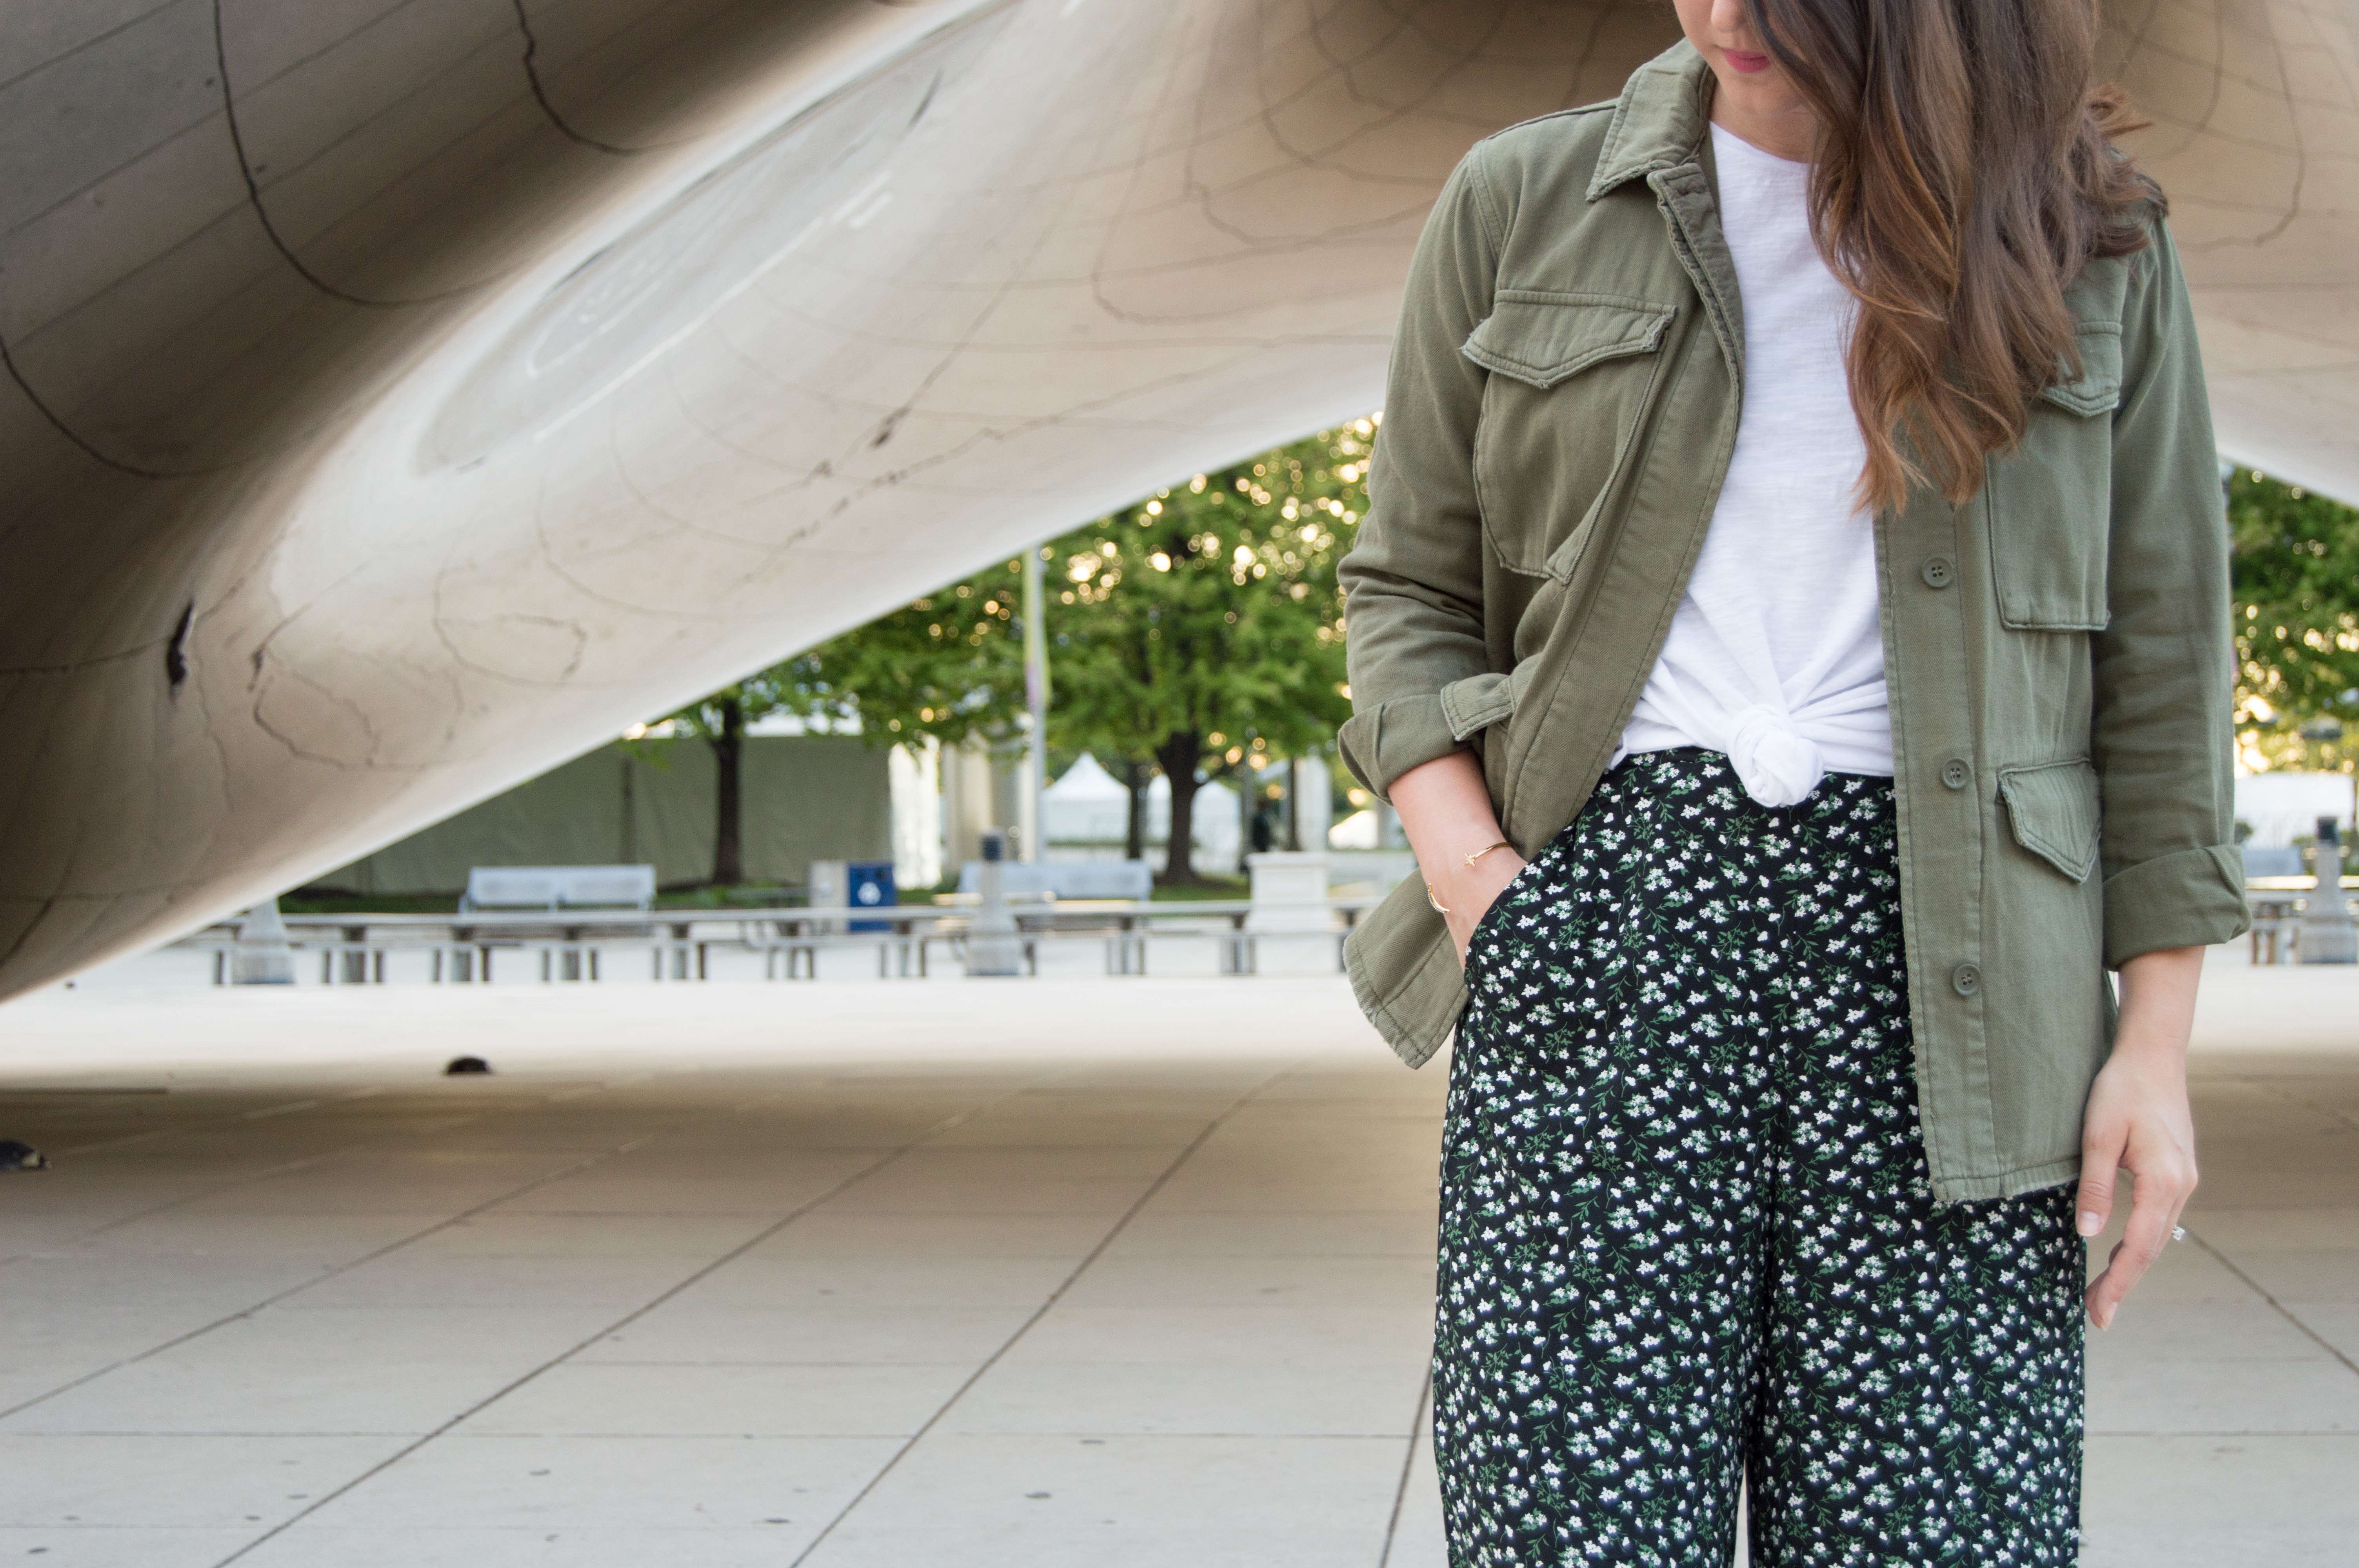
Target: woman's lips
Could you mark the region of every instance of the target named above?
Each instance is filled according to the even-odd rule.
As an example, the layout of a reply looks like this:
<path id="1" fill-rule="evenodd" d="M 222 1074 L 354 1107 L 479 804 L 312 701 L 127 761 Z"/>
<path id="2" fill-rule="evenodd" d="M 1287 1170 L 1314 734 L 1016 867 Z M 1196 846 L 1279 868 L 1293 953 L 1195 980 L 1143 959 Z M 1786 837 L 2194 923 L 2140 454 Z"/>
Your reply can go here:
<path id="1" fill-rule="evenodd" d="M 1772 62 L 1767 54 L 1724 49 L 1723 55 L 1731 68 L 1741 73 L 1753 74 L 1768 70 Z"/>

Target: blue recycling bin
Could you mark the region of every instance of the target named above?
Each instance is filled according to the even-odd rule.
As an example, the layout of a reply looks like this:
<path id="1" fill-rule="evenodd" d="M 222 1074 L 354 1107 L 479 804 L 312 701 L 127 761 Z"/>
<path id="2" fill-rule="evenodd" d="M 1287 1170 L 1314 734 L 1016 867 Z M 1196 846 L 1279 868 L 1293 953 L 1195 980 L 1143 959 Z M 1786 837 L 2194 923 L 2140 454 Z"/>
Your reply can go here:
<path id="1" fill-rule="evenodd" d="M 886 860 L 847 862 L 847 902 L 855 912 L 864 909 L 891 909 L 898 903 L 892 861 Z M 847 922 L 847 929 L 853 932 L 880 932 L 893 929 L 890 921 L 853 919 Z"/>

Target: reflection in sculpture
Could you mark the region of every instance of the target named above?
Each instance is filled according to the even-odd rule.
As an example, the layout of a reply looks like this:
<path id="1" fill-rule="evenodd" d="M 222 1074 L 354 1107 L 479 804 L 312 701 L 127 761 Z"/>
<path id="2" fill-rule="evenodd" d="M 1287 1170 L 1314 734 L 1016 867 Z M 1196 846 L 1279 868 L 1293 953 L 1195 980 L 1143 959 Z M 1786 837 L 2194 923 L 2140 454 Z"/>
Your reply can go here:
<path id="1" fill-rule="evenodd" d="M 16 991 L 251 902 L 533 773 L 640 719 L 1155 486 L 1373 406 L 1408 249 L 1441 178 L 1473 138 L 1516 119 L 1606 97 L 1674 32 L 1668 10 L 1638 0 L 325 0 L 296 9 L 231 0 L 113 5 L 24 0 L 0 44 L 0 454 L 9 494 L 0 523 L 0 990 Z M 2359 0 L 2109 0 L 2107 51 L 2153 127 L 2138 151 L 2167 185 L 2199 301 L 2224 449 L 2330 492 L 2359 498 L 2359 287 L 2347 262 L 2359 134 Z"/>

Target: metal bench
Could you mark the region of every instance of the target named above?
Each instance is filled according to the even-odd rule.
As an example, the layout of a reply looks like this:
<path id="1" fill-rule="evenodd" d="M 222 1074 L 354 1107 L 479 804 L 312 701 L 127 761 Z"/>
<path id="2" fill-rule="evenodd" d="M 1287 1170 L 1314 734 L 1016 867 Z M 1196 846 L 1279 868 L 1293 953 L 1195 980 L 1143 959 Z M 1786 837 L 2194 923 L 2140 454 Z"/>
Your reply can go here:
<path id="1" fill-rule="evenodd" d="M 627 909 L 644 911 L 651 909 L 657 890 L 655 867 L 644 864 L 556 867 L 477 867 L 471 870 L 466 892 L 460 902 L 460 914 L 506 910 Z"/>
<path id="2" fill-rule="evenodd" d="M 1003 867 L 1004 884 L 1011 897 L 1050 897 L 1064 901 L 1096 900 L 1147 901 L 1153 893 L 1153 871 L 1144 860 L 1117 861 L 1007 862 Z M 962 868 L 959 892 L 973 895 L 980 889 L 981 862 L 968 862 Z"/>

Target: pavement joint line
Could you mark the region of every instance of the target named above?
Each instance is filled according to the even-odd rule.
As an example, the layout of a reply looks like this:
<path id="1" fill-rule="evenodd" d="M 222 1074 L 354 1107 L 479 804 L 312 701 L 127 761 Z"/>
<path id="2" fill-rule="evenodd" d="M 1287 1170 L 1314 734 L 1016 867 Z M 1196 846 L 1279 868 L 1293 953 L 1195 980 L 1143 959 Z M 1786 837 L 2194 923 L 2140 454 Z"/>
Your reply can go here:
<path id="1" fill-rule="evenodd" d="M 348 1261 L 323 1271 L 242 1309 L 129 1356 L 122 1357 L 0 1411 L 2 1422 L 119 1369 L 149 1359 L 221 1328 L 249 1318 L 287 1299 L 472 1218 L 491 1208 L 656 1141 L 664 1134 L 659 1130 L 581 1159 Z M 269 1172 L 165 1205 L 147 1213 L 161 1213 L 202 1197 L 263 1179 Z M 88 1234 L 94 1235 L 147 1215 L 120 1220 Z M 316 1154 L 299 1162 L 297 1168 L 332 1156 Z M 379 1140 L 370 1138 L 350 1147 L 359 1148 Z"/>
<path id="2" fill-rule="evenodd" d="M 2299 1097 L 2283 1084 L 2264 1077 L 2241 1080 L 2254 1084 L 2266 1093 L 2300 1108 L 2321 1113 L 2359 1131 L 2359 1117 L 2338 1107 Z"/>
<path id="3" fill-rule="evenodd" d="M 646 1315 L 849 1189 L 897 1162 L 929 1140 L 967 1120 L 999 1100 L 986 1100 L 935 1123 L 903 1144 L 840 1180 L 730 1250 L 701 1266 L 666 1290 L 474 1403 L 319 1498 L 219 1561 L 213 1568 L 226 1568 L 265 1544 L 560 1365 Z M 657 1133 L 611 1153 L 619 1153 L 655 1141 Z M 584 1168 L 612 1156 L 608 1153 L 582 1162 Z M 624 1082 L 640 1082 L 658 1076 L 651 1072 Z M 479 1207 L 445 1224 L 473 1216 Z"/>
<path id="4" fill-rule="evenodd" d="M 246 1175 L 177 1197 L 97 1226 L 70 1238 L 68 1244 L 77 1244 L 201 1200 L 305 1168 L 346 1151 L 338 1150 L 328 1153 L 310 1155 L 256 1171 Z M 51 1249 L 40 1249 L 0 1256 L 0 1268 L 31 1261 L 54 1254 Z M 0 1411 L 1 1419 L 14 1411 Z M 365 1142 L 350 1147 L 365 1147 Z"/>
<path id="5" fill-rule="evenodd" d="M 586 1431 L 571 1428 L 560 1431 L 507 1430 L 473 1435 L 473 1442 L 542 1441 L 574 1438 L 679 1443 L 694 1442 L 799 1443 L 810 1441 L 889 1442 L 900 1434 L 866 1430 L 762 1433 L 697 1432 Z M 94 1429 L 82 1432 L 0 1434 L 9 1439 L 45 1444 L 125 1438 L 284 1440 L 333 1438 L 431 1437 L 413 1427 L 375 1429 Z M 1024 1433 L 1025 1437 L 1150 1438 L 1159 1444 L 1269 1440 L 1339 1444 L 1391 1444 L 1402 1441 L 1399 1433 L 1217 1431 L 1139 1433 L 1080 1428 Z M 2359 1433 L 2266 1432 L 2205 1433 L 2108 1433 L 2114 1436 L 2357 1437 Z M 0 1524 L 0 1530 L 50 1528 L 37 1524 Z M 685 1363 L 598 1363 L 585 1365 L 658 1365 L 677 1367 Z M 230 1526 L 200 1526 L 189 1528 L 230 1530 Z M 878 1365 L 875 1363 L 833 1363 L 821 1365 Z M 804 1365 L 794 1363 L 763 1363 L 756 1365 Z"/>
<path id="6" fill-rule="evenodd" d="M 2188 1231 L 2189 1239 L 2214 1259 L 2263 1300 L 2272 1309 L 2351 1373 L 2359 1376 L 2359 1362 L 2317 1332 L 2219 1249 L 2205 1239 L 2200 1232 L 2190 1227 Z"/>
<path id="7" fill-rule="evenodd" d="M 103 1151 L 135 1144 L 174 1134 L 183 1130 L 179 1128 L 163 1128 L 87 1144 L 59 1148 L 58 1152 L 61 1157 Z"/>
<path id="8" fill-rule="evenodd" d="M 314 1108 L 323 1102 L 319 1098 L 313 1098 L 251 1110 L 242 1113 L 242 1119 L 250 1121 L 268 1119 Z"/>
<path id="9" fill-rule="evenodd" d="M 2091 1438 L 2188 1439 L 2205 1440 L 2231 1439 L 2248 1440 L 2312 1440 L 2325 1438 L 2359 1442 L 2359 1431 L 2329 1429 L 2238 1428 L 2234 1429 L 2106 1429 L 2088 1428 L 2084 1435 Z"/>
<path id="10" fill-rule="evenodd" d="M 1389 1567 L 1408 1496 L 1421 1433 L 1430 1441 L 1430 1414 L 1431 1407 L 1432 1375 L 1430 1365 L 1421 1382 L 1408 1441 L 1376 1568 Z"/>
<path id="11" fill-rule="evenodd" d="M 80 1233 L 71 1239 L 80 1242 L 221 1194 L 235 1191 L 241 1187 L 300 1170 L 320 1162 L 369 1148 L 396 1134 L 388 1130 L 364 1136 L 342 1146 L 269 1167 L 122 1217 Z M 158 1129 L 121 1139 L 103 1141 L 100 1143 L 60 1149 L 60 1157 L 124 1146 L 127 1144 L 231 1124 L 233 1120 L 250 1120 L 258 1116 L 275 1115 L 281 1112 L 266 1110 L 259 1112 L 227 1113 L 200 1118 L 178 1126 Z M 311 1108 L 330 1100 L 342 1101 L 364 1098 L 383 1094 L 386 1088 L 381 1085 L 365 1087 L 344 1093 L 300 1102 L 299 1107 L 280 1108 L 285 1109 Z M 492 1112 L 479 1109 L 457 1115 L 453 1120 L 433 1130 L 438 1132 L 467 1125 L 489 1116 Z M 45 1249 L 0 1256 L 0 1268 L 46 1255 Z M 129 1357 L 101 1369 L 101 1373 L 140 1357 Z M 26 1405 L 0 1411 L 0 1419 L 5 1419 Z M 560 1097 L 550 1096 L 546 1099 L 552 1100 Z"/>
<path id="12" fill-rule="evenodd" d="M 71 1241 L 83 1242 L 119 1228 L 241 1187 L 300 1170 L 335 1157 L 370 1147 L 392 1134 L 383 1131 L 339 1147 L 268 1167 L 114 1219 L 74 1236 Z M 95 1144 L 60 1149 L 60 1157 L 114 1148 L 213 1126 L 226 1125 L 229 1119 L 225 1114 Z M 0 1256 L 0 1268 L 47 1255 L 46 1249 Z M 380 1091 L 373 1087 L 333 1098 L 354 1098 Z M 471 1114 L 451 1124 L 458 1127 L 478 1119 Z M 237 1119 L 253 1119 L 255 1113 L 242 1113 Z M 0 1420 L 16 1412 L 0 1410 Z M 321 1102 L 315 1100 L 303 1103 L 309 1107 Z"/>
<path id="13" fill-rule="evenodd" d="M 1127 1208 L 1084 1257 L 1027 1319 L 963 1380 L 789 1563 L 787 1568 L 799 1568 L 948 1414 L 1058 1303 L 1153 1199 L 1219 1130 L 1272 1084 L 1286 1076 L 1299 1063 L 1277 1066 L 1215 1114 Z"/>

